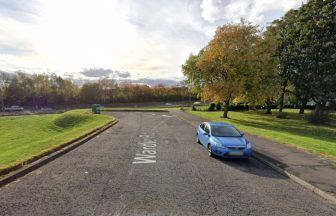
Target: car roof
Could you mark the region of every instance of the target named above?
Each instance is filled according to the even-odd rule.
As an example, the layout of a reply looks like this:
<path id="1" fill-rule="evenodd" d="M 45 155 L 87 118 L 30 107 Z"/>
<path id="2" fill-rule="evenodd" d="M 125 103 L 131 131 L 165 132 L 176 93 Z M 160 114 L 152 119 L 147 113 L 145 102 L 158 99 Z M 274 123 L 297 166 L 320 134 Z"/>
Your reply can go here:
<path id="1" fill-rule="evenodd" d="M 234 126 L 228 123 L 222 122 L 204 122 L 210 125 L 211 126 L 221 126 L 232 127 Z"/>

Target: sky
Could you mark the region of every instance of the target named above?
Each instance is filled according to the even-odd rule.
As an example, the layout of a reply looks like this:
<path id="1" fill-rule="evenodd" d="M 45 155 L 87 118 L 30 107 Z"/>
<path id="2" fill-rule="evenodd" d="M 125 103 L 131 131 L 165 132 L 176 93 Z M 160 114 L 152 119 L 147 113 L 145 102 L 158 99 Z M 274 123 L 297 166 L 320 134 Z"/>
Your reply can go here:
<path id="1" fill-rule="evenodd" d="M 234 23 L 243 18 L 264 28 L 272 21 L 283 16 L 288 9 L 297 8 L 302 4 L 303 0 L 119 0 L 0 0 L 0 70 L 11 72 L 20 70 L 30 73 L 55 73 L 63 76 L 96 78 L 108 77 L 130 79 L 159 79 L 182 80 L 181 66 L 185 61 L 190 53 L 196 53 L 209 42 L 218 26 L 228 23 Z"/>

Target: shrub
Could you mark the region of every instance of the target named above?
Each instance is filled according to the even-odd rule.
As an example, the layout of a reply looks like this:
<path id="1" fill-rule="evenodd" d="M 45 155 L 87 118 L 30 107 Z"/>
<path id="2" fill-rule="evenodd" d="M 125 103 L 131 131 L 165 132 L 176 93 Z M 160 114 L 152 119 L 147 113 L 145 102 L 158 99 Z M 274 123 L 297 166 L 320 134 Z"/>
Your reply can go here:
<path id="1" fill-rule="evenodd" d="M 311 113 L 308 117 L 308 121 L 314 124 L 330 124 L 331 122 L 331 118 L 328 112 L 315 112 L 315 111 Z"/>
<path id="2" fill-rule="evenodd" d="M 208 111 L 215 111 L 216 105 L 215 103 L 211 103 L 208 108 Z"/>
<path id="3" fill-rule="evenodd" d="M 222 109 L 222 104 L 221 103 L 217 103 L 216 105 L 216 109 L 217 111 L 221 111 Z"/>

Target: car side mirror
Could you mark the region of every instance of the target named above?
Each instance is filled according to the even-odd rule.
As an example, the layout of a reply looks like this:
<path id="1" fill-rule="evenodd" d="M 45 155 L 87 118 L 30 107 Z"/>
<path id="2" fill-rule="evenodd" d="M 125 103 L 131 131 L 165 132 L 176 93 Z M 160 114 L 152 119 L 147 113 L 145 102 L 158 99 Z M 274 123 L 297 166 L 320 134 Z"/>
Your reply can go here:
<path id="1" fill-rule="evenodd" d="M 241 136 L 244 136 L 245 135 L 244 132 L 240 132 Z"/>

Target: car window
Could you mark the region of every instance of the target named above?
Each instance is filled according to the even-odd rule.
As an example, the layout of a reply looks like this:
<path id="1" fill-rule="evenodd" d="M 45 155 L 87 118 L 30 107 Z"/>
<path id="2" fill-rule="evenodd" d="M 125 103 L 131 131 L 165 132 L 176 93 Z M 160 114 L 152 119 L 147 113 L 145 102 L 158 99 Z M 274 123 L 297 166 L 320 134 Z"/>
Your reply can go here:
<path id="1" fill-rule="evenodd" d="M 204 124 L 203 122 L 200 126 L 200 128 L 204 130 Z"/>
<path id="2" fill-rule="evenodd" d="M 210 133 L 210 130 L 208 125 L 205 125 L 204 131 L 207 133 Z"/>

